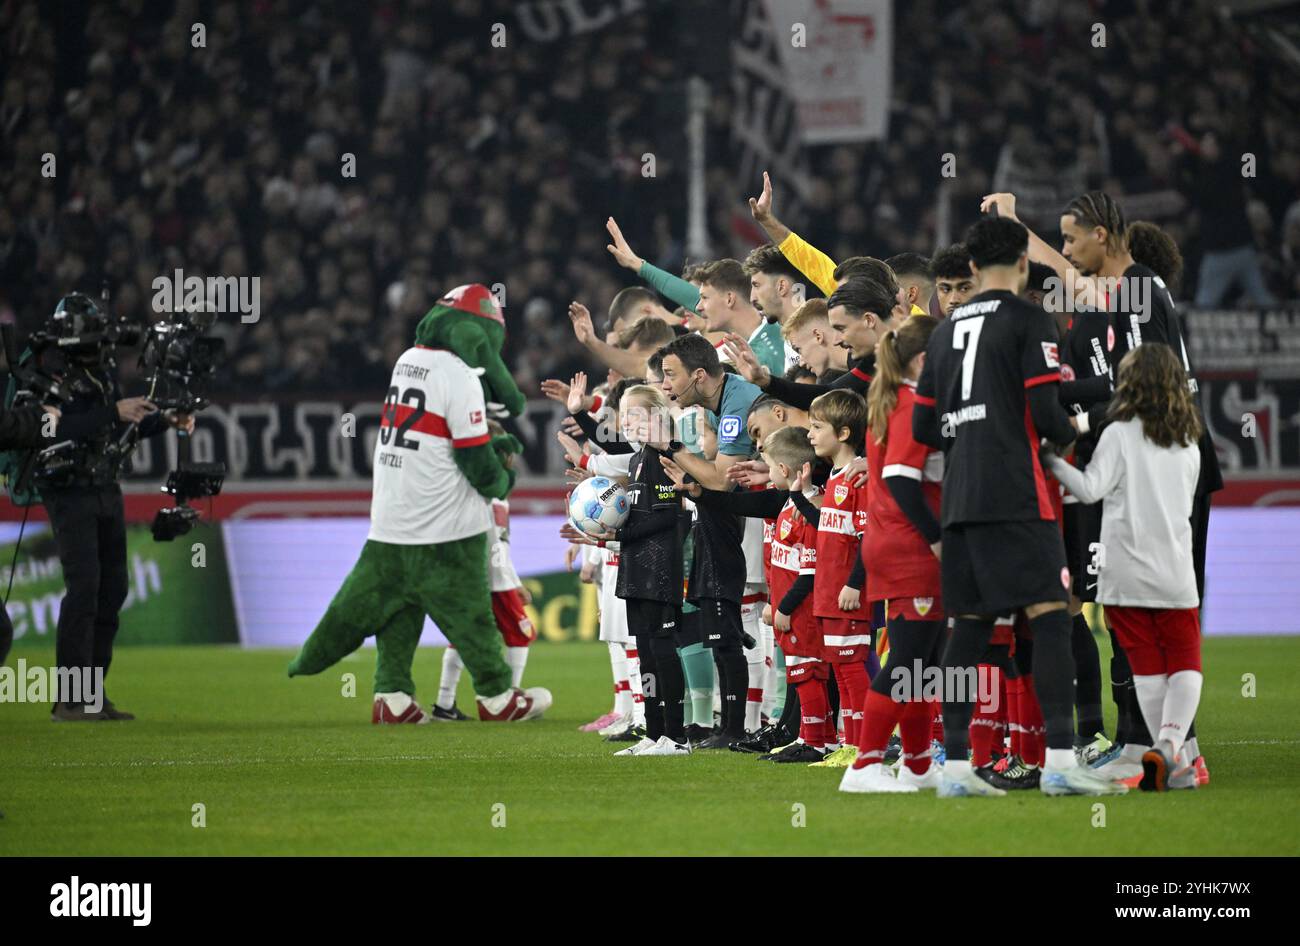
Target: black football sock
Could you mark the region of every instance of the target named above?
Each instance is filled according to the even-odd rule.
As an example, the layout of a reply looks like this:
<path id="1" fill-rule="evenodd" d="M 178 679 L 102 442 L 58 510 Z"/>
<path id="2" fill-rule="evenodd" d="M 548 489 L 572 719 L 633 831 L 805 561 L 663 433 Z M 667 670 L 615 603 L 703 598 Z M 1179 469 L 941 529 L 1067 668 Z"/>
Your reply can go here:
<path id="1" fill-rule="evenodd" d="M 1071 621 L 1068 609 L 1062 608 L 1040 614 L 1028 622 L 1033 634 L 1033 682 L 1044 719 L 1046 746 L 1050 750 L 1072 750 L 1074 723 L 1074 671 L 1071 653 Z"/>
<path id="2" fill-rule="evenodd" d="M 714 660 L 717 667 L 723 697 L 722 726 L 723 732 L 732 739 L 742 738 L 745 733 L 744 725 L 748 687 L 748 664 L 744 653 L 738 643 L 721 646 L 714 649 Z"/>
<path id="3" fill-rule="evenodd" d="M 685 678 L 680 658 L 673 637 L 666 635 L 652 637 L 659 688 L 659 695 L 663 705 L 664 735 L 678 743 L 685 743 L 684 718 Z"/>
<path id="4" fill-rule="evenodd" d="M 652 638 L 647 635 L 636 634 L 635 639 L 640 661 L 640 669 L 644 691 L 643 700 L 646 734 L 647 738 L 656 741 L 664 735 L 664 716 L 661 697 L 662 693 L 655 653 L 652 646 Z"/>
<path id="5" fill-rule="evenodd" d="M 945 750 L 946 759 L 956 762 L 967 760 L 969 753 L 969 728 L 979 688 L 974 685 L 976 665 L 987 651 L 994 627 L 994 619 L 957 617 L 942 658 L 944 672 L 943 715 Z M 949 692 L 949 680 L 971 681 L 972 685 L 961 687 L 965 692 Z"/>
<path id="6" fill-rule="evenodd" d="M 1075 665 L 1075 709 L 1077 717 L 1077 735 L 1081 741 L 1090 742 L 1097 733 L 1104 731 L 1101 701 L 1101 676 L 1098 647 L 1086 619 L 1081 613 L 1074 616 L 1071 640 L 1071 647 Z"/>

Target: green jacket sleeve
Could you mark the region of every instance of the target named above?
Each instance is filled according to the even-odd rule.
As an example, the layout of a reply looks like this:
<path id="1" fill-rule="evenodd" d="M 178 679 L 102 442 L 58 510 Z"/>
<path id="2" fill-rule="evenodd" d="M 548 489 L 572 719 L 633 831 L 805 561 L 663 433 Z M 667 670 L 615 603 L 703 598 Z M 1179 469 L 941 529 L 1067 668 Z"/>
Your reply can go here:
<path id="1" fill-rule="evenodd" d="M 515 471 L 507 468 L 503 465 L 495 448 L 490 441 L 475 446 L 453 449 L 453 457 L 458 468 L 479 494 L 488 499 L 505 499 L 513 487 L 516 476 Z"/>
<path id="2" fill-rule="evenodd" d="M 640 278 L 665 297 L 695 313 L 699 300 L 699 290 L 690 283 L 655 266 L 644 260 L 638 274 Z"/>

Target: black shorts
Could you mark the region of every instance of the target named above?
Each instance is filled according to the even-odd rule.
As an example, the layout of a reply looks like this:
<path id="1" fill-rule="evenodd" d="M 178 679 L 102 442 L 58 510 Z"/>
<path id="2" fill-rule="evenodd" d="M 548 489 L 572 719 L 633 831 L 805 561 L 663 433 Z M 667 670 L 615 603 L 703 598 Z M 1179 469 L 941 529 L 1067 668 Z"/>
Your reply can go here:
<path id="1" fill-rule="evenodd" d="M 1063 506 L 1063 535 L 1067 564 L 1072 577 L 1073 593 L 1082 601 L 1091 602 L 1096 600 L 1098 576 L 1098 569 L 1093 565 L 1100 543 L 1102 504 L 1098 502 L 1093 504 L 1069 503 Z"/>
<path id="2" fill-rule="evenodd" d="M 698 607 L 697 615 L 703 632 L 702 639 L 706 648 L 712 649 L 732 646 L 740 648 L 744 631 L 740 604 L 729 600 L 701 598 L 691 602 Z"/>
<path id="3" fill-rule="evenodd" d="M 701 643 L 703 639 L 703 624 L 699 610 L 683 611 L 674 637 L 676 645 L 679 649 Z"/>
<path id="4" fill-rule="evenodd" d="M 673 637 L 681 625 L 681 614 L 678 605 L 644 599 L 625 598 L 627 616 L 628 632 L 633 638 L 650 637 Z"/>
<path id="5" fill-rule="evenodd" d="M 941 567 L 942 594 L 945 613 L 952 616 L 971 615 L 989 617 L 1013 612 L 1032 604 L 1055 601 L 1068 602 L 1069 576 L 1060 529 L 1055 520 L 1029 520 L 1010 522 L 966 523 L 943 528 Z"/>

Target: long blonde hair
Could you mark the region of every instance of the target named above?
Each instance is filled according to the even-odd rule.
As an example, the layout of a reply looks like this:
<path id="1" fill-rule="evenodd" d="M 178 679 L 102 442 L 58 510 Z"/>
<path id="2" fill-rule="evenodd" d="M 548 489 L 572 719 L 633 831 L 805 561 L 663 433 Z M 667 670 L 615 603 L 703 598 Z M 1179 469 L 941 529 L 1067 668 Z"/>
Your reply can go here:
<path id="1" fill-rule="evenodd" d="M 869 429 L 878 443 L 883 442 L 888 433 L 888 419 L 897 404 L 898 390 L 903 382 L 907 365 L 919 354 L 924 352 L 938 321 L 931 316 L 918 314 L 908 317 L 899 328 L 889 330 L 881 337 L 876 350 L 875 373 L 869 387 L 867 397 Z"/>

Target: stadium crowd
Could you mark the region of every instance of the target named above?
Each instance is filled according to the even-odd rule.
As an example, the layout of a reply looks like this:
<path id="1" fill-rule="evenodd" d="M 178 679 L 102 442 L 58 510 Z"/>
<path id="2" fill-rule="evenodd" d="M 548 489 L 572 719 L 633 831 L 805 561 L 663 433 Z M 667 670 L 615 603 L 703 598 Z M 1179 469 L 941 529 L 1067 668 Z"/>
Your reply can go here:
<path id="1" fill-rule="evenodd" d="M 255 325 L 224 324 L 232 359 L 219 380 L 225 390 L 298 393 L 376 388 L 411 334 L 411 325 L 445 287 L 473 281 L 504 284 L 511 326 L 509 360 L 525 390 L 587 364 L 563 317 L 569 299 L 609 300 L 623 283 L 602 252 L 607 235 L 587 209 L 607 208 L 660 268 L 675 273 L 684 266 L 682 82 L 696 68 L 667 36 L 692 15 L 689 2 L 665 2 L 621 25 L 542 45 L 514 36 L 503 49 L 489 45 L 488 24 L 513 17 L 512 5 L 481 0 L 395 0 L 369 5 L 178 0 L 163 17 L 145 0 L 81 3 L 0 2 L 0 158 L 12 172 L 0 187 L 0 319 L 32 328 L 65 292 L 111 284 L 120 314 L 149 317 L 152 280 L 180 268 L 188 275 L 260 275 L 263 318 Z M 1293 125 L 1295 83 L 1266 69 L 1250 36 L 1199 0 L 1177 17 L 1145 16 L 1147 4 L 1047 4 L 977 0 L 952 11 L 935 2 L 898 4 L 891 137 L 878 144 L 811 149 L 815 177 L 802 234 L 837 260 L 870 246 L 929 255 L 936 251 L 940 155 L 957 155 L 957 175 L 946 183 L 954 236 L 973 220 L 979 196 L 1049 172 L 1080 193 L 1093 186 L 1146 203 L 1189 260 L 1178 294 L 1208 304 L 1300 297 L 1300 130 Z M 741 258 L 762 238 L 740 210 L 753 183 L 734 179 L 729 88 L 716 80 L 708 118 L 708 228 L 715 255 Z M 1051 231 L 1059 206 L 1051 202 L 1025 219 Z M 1104 50 L 1092 44 L 1094 19 L 1108 27 Z M 641 176 L 644 153 L 658 157 L 655 178 Z M 1255 177 L 1241 178 L 1241 154 L 1257 160 Z M 1169 75 L 1199 75 L 1205 81 L 1171 84 Z M 355 156 L 355 177 L 344 176 L 344 155 Z"/>

